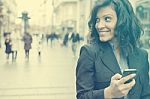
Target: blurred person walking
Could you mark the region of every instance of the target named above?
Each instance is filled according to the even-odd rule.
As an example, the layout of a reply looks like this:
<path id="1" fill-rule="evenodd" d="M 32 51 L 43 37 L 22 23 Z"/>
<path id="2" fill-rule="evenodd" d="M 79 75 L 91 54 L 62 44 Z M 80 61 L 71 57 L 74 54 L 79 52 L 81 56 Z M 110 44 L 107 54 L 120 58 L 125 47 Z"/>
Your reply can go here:
<path id="1" fill-rule="evenodd" d="M 12 42 L 12 59 L 15 60 L 16 60 L 18 52 L 19 46 L 19 38 L 16 32 L 12 32 L 11 36 Z"/>
<path id="2" fill-rule="evenodd" d="M 6 33 L 5 42 L 5 52 L 7 56 L 8 57 L 6 57 L 8 61 L 9 57 L 9 56 L 12 51 L 12 44 L 9 32 L 7 35 Z"/>
<path id="3" fill-rule="evenodd" d="M 24 44 L 25 56 L 25 57 L 29 59 L 29 52 L 31 48 L 32 40 L 32 36 L 27 32 L 26 32 L 23 37 Z"/>
<path id="4" fill-rule="evenodd" d="M 67 32 L 64 37 L 63 40 L 63 46 L 68 47 L 68 45 L 69 33 Z"/>
<path id="5" fill-rule="evenodd" d="M 41 56 L 42 48 L 42 37 L 39 35 L 37 39 L 37 46 L 38 56 L 40 57 Z"/>
<path id="6" fill-rule="evenodd" d="M 72 33 L 70 38 L 72 42 L 72 46 L 71 46 L 74 57 L 76 56 L 76 52 L 78 44 L 78 43 L 80 40 L 79 33 L 74 32 Z"/>

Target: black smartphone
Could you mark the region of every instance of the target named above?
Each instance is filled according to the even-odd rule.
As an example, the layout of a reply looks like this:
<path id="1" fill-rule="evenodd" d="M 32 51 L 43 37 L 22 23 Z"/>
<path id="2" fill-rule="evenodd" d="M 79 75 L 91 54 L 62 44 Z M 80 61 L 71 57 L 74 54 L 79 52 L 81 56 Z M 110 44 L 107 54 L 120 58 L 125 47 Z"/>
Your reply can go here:
<path id="1" fill-rule="evenodd" d="M 125 69 L 123 72 L 123 76 L 121 77 L 124 77 L 131 74 L 137 74 L 137 70 L 135 69 Z M 130 79 L 124 83 L 128 83 L 132 81 L 132 79 L 136 78 L 134 77 L 131 79 Z"/>

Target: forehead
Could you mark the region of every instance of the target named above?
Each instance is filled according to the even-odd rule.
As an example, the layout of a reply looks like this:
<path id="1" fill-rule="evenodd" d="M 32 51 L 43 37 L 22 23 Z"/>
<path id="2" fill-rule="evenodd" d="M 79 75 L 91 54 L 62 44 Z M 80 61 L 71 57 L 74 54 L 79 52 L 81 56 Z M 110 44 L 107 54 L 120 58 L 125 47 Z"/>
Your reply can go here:
<path id="1" fill-rule="evenodd" d="M 102 7 L 98 10 L 97 15 L 97 16 L 110 15 L 116 16 L 116 13 L 113 7 L 111 6 L 105 6 L 107 7 Z"/>

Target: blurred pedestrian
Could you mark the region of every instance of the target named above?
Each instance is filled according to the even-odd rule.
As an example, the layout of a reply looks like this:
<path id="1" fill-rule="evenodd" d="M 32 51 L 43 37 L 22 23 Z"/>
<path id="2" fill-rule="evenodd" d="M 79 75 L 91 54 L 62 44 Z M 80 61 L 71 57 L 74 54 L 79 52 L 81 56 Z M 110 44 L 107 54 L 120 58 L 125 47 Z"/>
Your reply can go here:
<path id="1" fill-rule="evenodd" d="M 71 46 L 74 57 L 76 57 L 76 53 L 77 47 L 80 41 L 80 38 L 78 33 L 74 32 L 71 34 L 70 40 L 71 39 L 72 46 Z"/>
<path id="2" fill-rule="evenodd" d="M 49 35 L 49 38 L 51 42 L 51 49 L 54 45 L 54 41 L 56 38 L 56 34 L 57 33 L 53 32 Z"/>
<path id="3" fill-rule="evenodd" d="M 6 33 L 5 40 L 5 52 L 7 56 L 6 55 L 7 59 L 9 59 L 10 52 L 11 54 L 12 52 L 12 44 L 10 34 L 9 32 L 7 35 Z"/>
<path id="4" fill-rule="evenodd" d="M 68 46 L 69 34 L 68 32 L 67 32 L 64 37 L 63 40 L 63 46 L 67 47 Z"/>
<path id="5" fill-rule="evenodd" d="M 17 57 L 19 46 L 19 37 L 16 32 L 13 31 L 11 35 L 12 45 L 12 57 L 14 61 Z"/>
<path id="6" fill-rule="evenodd" d="M 42 45 L 40 41 L 38 43 L 38 55 L 41 56 L 41 53 Z"/>
<path id="7" fill-rule="evenodd" d="M 38 56 L 41 56 L 42 48 L 42 37 L 39 35 L 37 39 L 37 46 Z"/>
<path id="8" fill-rule="evenodd" d="M 29 52 L 32 46 L 31 47 L 32 42 L 32 38 L 31 34 L 30 34 L 27 32 L 26 32 L 23 37 L 24 45 L 25 54 L 26 58 L 29 58 Z"/>

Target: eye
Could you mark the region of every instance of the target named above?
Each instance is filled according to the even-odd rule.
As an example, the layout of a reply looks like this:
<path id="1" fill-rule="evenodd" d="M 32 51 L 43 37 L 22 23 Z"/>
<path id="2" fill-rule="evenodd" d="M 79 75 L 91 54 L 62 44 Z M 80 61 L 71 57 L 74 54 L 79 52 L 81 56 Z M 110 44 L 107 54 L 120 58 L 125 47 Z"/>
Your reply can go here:
<path id="1" fill-rule="evenodd" d="M 96 23 L 100 22 L 100 18 L 96 18 Z"/>
<path id="2" fill-rule="evenodd" d="M 111 21 L 111 17 L 107 16 L 105 17 L 104 18 L 104 19 L 106 22 L 110 22 Z"/>

